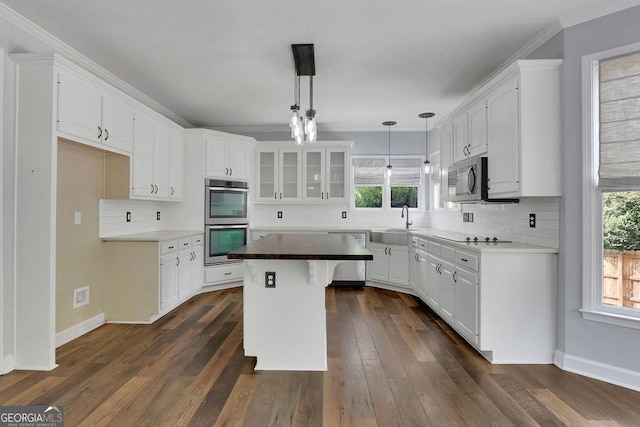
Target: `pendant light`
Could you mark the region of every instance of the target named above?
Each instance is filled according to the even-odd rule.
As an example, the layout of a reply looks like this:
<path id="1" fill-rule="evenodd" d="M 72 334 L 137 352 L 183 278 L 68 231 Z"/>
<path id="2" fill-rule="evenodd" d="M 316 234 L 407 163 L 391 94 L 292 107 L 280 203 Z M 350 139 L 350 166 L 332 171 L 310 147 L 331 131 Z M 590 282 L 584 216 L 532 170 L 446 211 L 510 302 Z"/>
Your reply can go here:
<path id="1" fill-rule="evenodd" d="M 291 44 L 295 64 L 296 76 L 294 91 L 294 104 L 290 109 L 290 117 L 289 126 L 291 129 L 291 136 L 297 145 L 301 145 L 304 141 L 312 143 L 317 141 L 317 124 L 315 116 L 316 112 L 313 108 L 313 77 L 315 74 L 314 44 Z M 300 76 L 309 76 L 309 100 L 310 104 L 309 108 L 305 113 L 303 118 L 300 114 Z"/>
<path id="2" fill-rule="evenodd" d="M 431 112 L 426 112 L 418 115 L 419 118 L 424 118 L 425 120 L 425 153 L 424 170 L 425 174 L 429 174 L 430 170 L 430 163 L 428 159 L 428 119 L 435 116 L 435 114 Z"/>
<path id="3" fill-rule="evenodd" d="M 390 132 L 391 126 L 395 125 L 398 123 L 395 121 L 386 121 L 381 124 L 388 127 L 388 164 L 386 168 L 386 173 L 388 179 L 391 176 L 392 172 L 392 166 L 390 160 Z"/>

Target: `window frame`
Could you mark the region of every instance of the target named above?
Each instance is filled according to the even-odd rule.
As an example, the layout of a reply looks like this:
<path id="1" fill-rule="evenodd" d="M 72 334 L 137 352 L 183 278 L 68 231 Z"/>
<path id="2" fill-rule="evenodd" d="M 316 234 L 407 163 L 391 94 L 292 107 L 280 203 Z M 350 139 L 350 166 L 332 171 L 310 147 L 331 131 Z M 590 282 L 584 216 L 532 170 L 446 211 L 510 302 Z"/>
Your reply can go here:
<path id="1" fill-rule="evenodd" d="M 640 310 L 603 304 L 603 232 L 602 209 L 602 192 L 598 185 L 599 145 L 599 62 L 606 59 L 640 51 L 640 42 L 623 46 L 587 55 L 582 57 L 582 113 L 583 117 L 582 184 L 582 230 L 583 234 L 582 255 L 582 307 L 580 311 L 584 319 L 637 329 L 640 329 Z"/>
<path id="2" fill-rule="evenodd" d="M 354 211 L 369 212 L 391 212 L 400 210 L 403 208 L 391 208 L 391 186 L 388 179 L 385 177 L 382 187 L 382 208 L 360 207 L 355 206 L 355 188 L 353 167 L 351 167 L 350 186 L 352 196 L 350 199 L 350 210 Z M 429 178 L 425 176 L 424 168 L 420 168 L 420 183 L 418 187 L 418 208 L 409 208 L 413 211 L 423 212 L 426 210 L 425 205 L 426 196 L 425 193 L 429 185 L 425 185 L 425 180 Z M 360 158 L 380 158 L 388 160 L 389 156 L 385 155 L 352 155 L 350 158 L 350 165 L 353 165 L 353 159 Z M 391 159 L 420 159 L 421 163 L 424 162 L 424 156 L 412 155 L 392 155 Z"/>

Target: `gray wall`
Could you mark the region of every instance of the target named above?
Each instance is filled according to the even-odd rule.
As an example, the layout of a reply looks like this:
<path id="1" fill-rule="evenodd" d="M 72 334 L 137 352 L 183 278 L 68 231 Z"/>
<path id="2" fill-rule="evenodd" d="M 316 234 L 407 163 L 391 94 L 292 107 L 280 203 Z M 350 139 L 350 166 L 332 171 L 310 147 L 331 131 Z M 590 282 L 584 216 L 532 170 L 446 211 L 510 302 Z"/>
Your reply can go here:
<path id="1" fill-rule="evenodd" d="M 351 154 L 358 155 L 387 155 L 389 150 L 389 137 L 387 129 L 381 125 L 381 131 L 353 132 L 324 132 L 320 129 L 318 136 L 318 140 L 323 141 L 355 141 L 351 150 Z M 425 154 L 425 133 L 416 131 L 395 131 L 392 127 L 390 136 L 391 142 L 391 154 L 404 155 L 414 154 L 424 156 Z M 257 132 L 253 133 L 237 132 L 247 136 L 253 137 L 260 141 L 287 141 L 291 140 L 289 132 Z"/>
<path id="2" fill-rule="evenodd" d="M 597 322 L 583 320 L 579 312 L 582 299 L 582 182 L 582 157 L 583 144 L 582 131 L 581 56 L 640 41 L 640 6 L 630 9 L 568 28 L 562 35 L 553 39 L 543 48 L 551 52 L 559 52 L 556 44 L 562 41 L 564 56 L 564 62 L 561 73 L 562 101 L 562 152 L 563 194 L 560 205 L 559 305 L 559 324 L 557 348 L 567 355 L 582 358 L 640 373 L 640 330 L 614 326 Z"/>

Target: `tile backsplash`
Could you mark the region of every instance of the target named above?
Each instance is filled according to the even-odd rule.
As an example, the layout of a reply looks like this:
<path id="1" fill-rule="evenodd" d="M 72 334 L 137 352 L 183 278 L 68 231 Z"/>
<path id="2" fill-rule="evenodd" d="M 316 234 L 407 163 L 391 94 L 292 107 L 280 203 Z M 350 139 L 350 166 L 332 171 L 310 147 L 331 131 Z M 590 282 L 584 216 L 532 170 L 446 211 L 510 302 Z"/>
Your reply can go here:
<path id="1" fill-rule="evenodd" d="M 164 217 L 163 206 L 161 202 L 138 200 L 125 200 L 99 199 L 99 237 L 109 237 L 118 235 L 138 233 L 162 230 L 163 219 Z M 127 223 L 127 212 L 131 212 L 131 221 Z M 157 220 L 157 212 L 160 212 L 160 220 Z"/>
<path id="2" fill-rule="evenodd" d="M 520 203 L 508 204 L 465 204 L 458 208 L 438 211 L 420 212 L 410 211 L 410 218 L 413 222 L 412 228 L 433 228 L 481 236 L 497 237 L 505 240 L 557 248 L 559 239 L 559 197 L 522 199 Z M 399 211 L 384 212 L 366 211 L 349 211 L 347 205 L 285 204 L 278 205 L 264 204 L 253 204 L 251 214 L 251 228 L 273 227 L 292 228 L 404 228 L 406 219 L 401 218 Z M 529 216 L 532 213 L 536 215 L 536 228 L 529 228 Z M 473 222 L 463 222 L 463 213 L 473 213 Z M 342 219 L 342 212 L 346 212 L 347 219 Z M 282 218 L 278 218 L 278 212 L 282 212 Z"/>
<path id="3" fill-rule="evenodd" d="M 559 243 L 559 197 L 550 197 L 548 198 L 537 198 L 521 199 L 520 203 L 508 204 L 463 204 L 461 208 L 442 211 L 430 211 L 428 217 L 428 227 L 482 236 L 496 237 L 517 242 L 557 248 Z M 463 222 L 463 213 L 473 213 L 474 222 Z M 536 215 L 536 228 L 529 227 L 529 217 L 532 213 Z"/>

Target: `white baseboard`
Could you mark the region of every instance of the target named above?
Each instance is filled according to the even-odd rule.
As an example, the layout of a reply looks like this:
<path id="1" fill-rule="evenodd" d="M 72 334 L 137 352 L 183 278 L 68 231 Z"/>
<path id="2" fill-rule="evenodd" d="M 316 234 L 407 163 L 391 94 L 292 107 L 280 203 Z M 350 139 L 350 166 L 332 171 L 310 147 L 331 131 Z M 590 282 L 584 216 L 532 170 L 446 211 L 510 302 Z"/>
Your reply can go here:
<path id="1" fill-rule="evenodd" d="M 91 331 L 104 324 L 105 324 L 105 313 L 101 313 L 89 319 L 71 327 L 57 334 L 56 335 L 56 348 L 57 348 Z"/>
<path id="2" fill-rule="evenodd" d="M 201 288 L 197 290 L 194 294 L 194 296 L 204 293 L 221 290 L 239 287 L 243 287 L 243 280 L 238 281 L 230 282 L 222 284 L 206 284 Z"/>
<path id="3" fill-rule="evenodd" d="M 3 375 L 15 369 L 15 364 L 13 355 L 7 355 L 0 359 L 0 375 Z"/>
<path id="4" fill-rule="evenodd" d="M 591 360 L 565 354 L 557 349 L 554 353 L 554 364 L 564 370 L 606 382 L 640 392 L 640 372 L 633 371 L 616 367 Z"/>

